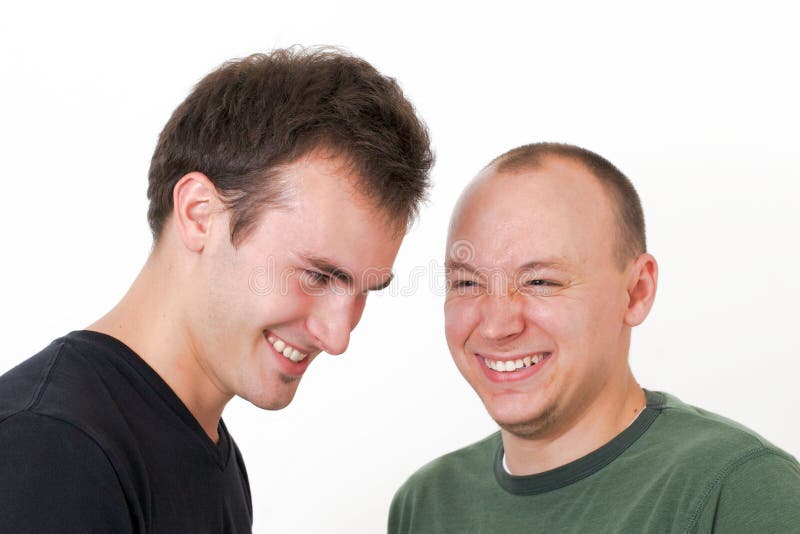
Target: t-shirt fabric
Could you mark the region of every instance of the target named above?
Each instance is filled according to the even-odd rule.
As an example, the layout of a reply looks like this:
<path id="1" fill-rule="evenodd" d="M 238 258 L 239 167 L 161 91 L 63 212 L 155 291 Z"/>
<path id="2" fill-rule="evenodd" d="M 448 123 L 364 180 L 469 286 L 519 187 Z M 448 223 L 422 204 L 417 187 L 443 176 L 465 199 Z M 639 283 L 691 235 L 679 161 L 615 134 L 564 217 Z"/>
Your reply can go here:
<path id="1" fill-rule="evenodd" d="M 580 459 L 547 472 L 528 476 L 511 476 L 501 465 L 504 452 L 499 431 L 472 445 L 443 456 L 420 469 L 398 490 L 390 507 L 389 534 L 457 533 L 461 534 L 566 533 L 800 533 L 800 464 L 791 456 L 736 422 L 686 404 L 666 393 L 647 391 L 647 407 L 630 426 L 607 444 Z"/>
<path id="2" fill-rule="evenodd" d="M 228 533 L 251 532 L 252 506 L 247 473 L 239 451 L 222 421 L 218 424 L 219 441 L 215 444 L 169 386 L 132 350 L 113 337 L 90 331 L 76 331 L 54 341 L 48 347 L 0 377 L 0 528 L 3 532 Z"/>

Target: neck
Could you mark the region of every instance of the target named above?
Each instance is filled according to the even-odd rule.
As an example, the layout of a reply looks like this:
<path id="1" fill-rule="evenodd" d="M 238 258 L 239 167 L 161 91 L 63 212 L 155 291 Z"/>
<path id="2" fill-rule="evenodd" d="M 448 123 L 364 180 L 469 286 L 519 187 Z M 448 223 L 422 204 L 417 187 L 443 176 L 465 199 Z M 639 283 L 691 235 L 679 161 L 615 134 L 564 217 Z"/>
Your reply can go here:
<path id="1" fill-rule="evenodd" d="M 224 407 L 232 396 L 218 389 L 197 361 L 197 350 L 185 321 L 184 304 L 181 300 L 181 277 L 175 263 L 164 257 L 155 249 L 128 292 L 112 310 L 87 328 L 119 339 L 140 356 L 169 386 L 192 414 L 212 441 L 218 442 L 218 426 Z"/>
<path id="2" fill-rule="evenodd" d="M 637 383 L 628 367 L 624 380 L 601 397 L 596 399 L 582 412 L 572 417 L 570 421 L 561 428 L 552 430 L 535 437 L 523 437 L 515 435 L 505 430 L 501 431 L 508 469 L 512 475 L 528 475 L 541 473 L 565 465 L 586 455 L 606 444 L 629 426 L 644 408 L 646 404 L 645 393 Z"/>

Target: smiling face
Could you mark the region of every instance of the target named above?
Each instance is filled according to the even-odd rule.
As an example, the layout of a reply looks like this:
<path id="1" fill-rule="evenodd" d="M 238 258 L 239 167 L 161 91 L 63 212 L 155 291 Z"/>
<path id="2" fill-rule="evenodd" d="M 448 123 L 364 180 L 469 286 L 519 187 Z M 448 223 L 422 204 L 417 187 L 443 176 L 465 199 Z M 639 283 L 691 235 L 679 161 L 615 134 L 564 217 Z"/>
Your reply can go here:
<path id="1" fill-rule="evenodd" d="M 456 365 L 481 398 L 492 417 L 508 432 L 527 437 L 554 435 L 564 431 L 591 410 L 603 410 L 626 384 L 630 325 L 627 317 L 631 271 L 619 269 L 615 255 L 616 222 L 610 201 L 601 184 L 582 165 L 553 156 L 540 167 L 493 174 L 490 168 L 466 191 L 453 216 L 448 241 L 448 292 L 445 307 L 447 341 Z"/>
<path id="2" fill-rule="evenodd" d="M 210 386 L 223 396 L 237 395 L 264 409 L 280 409 L 289 404 L 307 367 L 321 351 L 339 355 L 347 348 L 350 333 L 361 318 L 368 292 L 387 284 L 391 278 L 391 268 L 402 239 L 394 227 L 389 226 L 384 215 L 353 189 L 353 178 L 341 161 L 312 154 L 285 168 L 282 174 L 286 180 L 289 207 L 266 210 L 252 234 L 235 249 L 229 240 L 229 212 L 221 211 L 213 215 L 210 234 L 197 269 L 197 292 L 189 300 L 187 322 L 196 363 Z"/>

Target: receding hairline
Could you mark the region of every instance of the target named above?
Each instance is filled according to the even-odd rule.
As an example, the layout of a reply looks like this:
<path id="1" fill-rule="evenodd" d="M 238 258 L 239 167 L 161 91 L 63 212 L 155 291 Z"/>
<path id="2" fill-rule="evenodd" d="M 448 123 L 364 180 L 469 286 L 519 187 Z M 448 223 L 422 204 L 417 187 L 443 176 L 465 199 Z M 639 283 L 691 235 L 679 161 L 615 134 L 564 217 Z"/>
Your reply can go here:
<path id="1" fill-rule="evenodd" d="M 609 202 L 616 222 L 616 239 L 615 254 L 619 268 L 624 268 L 628 261 L 647 251 L 644 217 L 640 199 L 632 183 L 620 170 L 605 158 L 589 150 L 571 144 L 543 142 L 525 145 L 510 150 L 491 160 L 466 187 L 454 210 L 450 223 L 450 231 L 459 216 L 464 204 L 475 188 L 502 174 L 515 174 L 544 169 L 554 162 L 561 162 L 577 165 L 584 170 L 597 181 L 604 191 Z"/>
<path id="2" fill-rule="evenodd" d="M 378 197 L 362 187 L 369 179 L 362 175 L 350 154 L 326 142 L 320 142 L 293 159 L 284 163 L 280 163 L 260 172 L 266 184 L 272 184 L 275 190 L 270 201 L 262 204 L 256 211 L 257 215 L 252 224 L 242 229 L 240 233 L 234 236 L 232 225 L 229 230 L 232 244 L 237 247 L 246 242 L 256 232 L 256 228 L 267 210 L 274 209 L 290 210 L 297 207 L 298 182 L 303 180 L 303 169 L 314 161 L 324 162 L 325 167 L 317 169 L 328 179 L 341 183 L 353 203 L 368 210 L 375 215 L 387 231 L 387 236 L 392 239 L 405 236 L 414 220 L 414 214 L 402 216 L 383 206 Z M 231 207 L 225 206 L 225 210 L 231 211 Z"/>
<path id="3" fill-rule="evenodd" d="M 606 188 L 589 167 L 579 160 L 556 154 L 539 154 L 533 159 L 522 161 L 517 161 L 507 164 L 501 160 L 505 154 L 494 159 L 480 170 L 462 191 L 451 213 L 450 228 L 459 220 L 464 209 L 471 201 L 475 194 L 479 194 L 482 188 L 491 187 L 492 183 L 507 177 L 519 176 L 536 171 L 546 171 L 552 164 L 563 163 L 577 166 L 588 174 L 606 192 Z M 606 195 L 612 208 L 614 203 L 607 191 Z"/>

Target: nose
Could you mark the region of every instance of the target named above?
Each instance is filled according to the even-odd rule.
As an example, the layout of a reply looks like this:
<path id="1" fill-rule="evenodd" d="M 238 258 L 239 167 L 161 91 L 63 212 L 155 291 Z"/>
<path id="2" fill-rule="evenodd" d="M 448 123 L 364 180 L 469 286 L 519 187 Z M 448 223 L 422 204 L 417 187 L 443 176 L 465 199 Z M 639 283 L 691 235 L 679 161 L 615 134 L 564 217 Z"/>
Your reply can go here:
<path id="1" fill-rule="evenodd" d="M 328 295 L 319 299 L 314 311 L 307 319 L 307 328 L 318 344 L 327 354 L 338 355 L 345 351 L 349 343 L 350 334 L 360 319 L 365 302 L 361 296 L 343 295 Z"/>
<path id="2" fill-rule="evenodd" d="M 523 331 L 525 322 L 522 311 L 522 304 L 519 296 L 512 293 L 507 293 L 496 295 L 486 295 L 481 303 L 480 316 L 480 333 L 487 341 L 500 342 L 514 338 Z"/>

